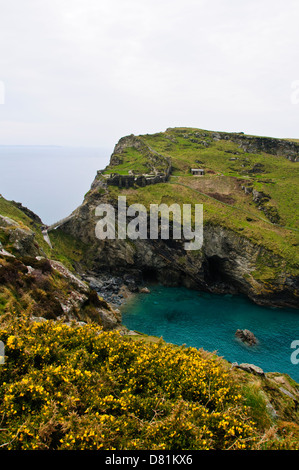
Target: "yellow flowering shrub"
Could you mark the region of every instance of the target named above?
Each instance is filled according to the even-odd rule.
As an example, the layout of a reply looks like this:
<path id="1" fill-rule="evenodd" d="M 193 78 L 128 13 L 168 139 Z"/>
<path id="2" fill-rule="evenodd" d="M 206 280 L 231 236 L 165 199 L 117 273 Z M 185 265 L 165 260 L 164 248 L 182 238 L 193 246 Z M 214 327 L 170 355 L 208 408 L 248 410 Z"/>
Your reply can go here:
<path id="1" fill-rule="evenodd" d="M 50 320 L 39 323 L 20 318 L 0 327 L 0 339 L 5 345 L 5 364 L 0 366 L 0 417 L 1 421 L 0 444 L 5 449 L 237 449 L 251 449 L 256 433 L 255 426 L 248 415 L 240 394 L 222 360 L 213 355 L 194 348 L 178 347 L 163 342 L 149 343 L 133 341 L 117 332 L 104 332 L 98 325 L 70 326 Z"/>

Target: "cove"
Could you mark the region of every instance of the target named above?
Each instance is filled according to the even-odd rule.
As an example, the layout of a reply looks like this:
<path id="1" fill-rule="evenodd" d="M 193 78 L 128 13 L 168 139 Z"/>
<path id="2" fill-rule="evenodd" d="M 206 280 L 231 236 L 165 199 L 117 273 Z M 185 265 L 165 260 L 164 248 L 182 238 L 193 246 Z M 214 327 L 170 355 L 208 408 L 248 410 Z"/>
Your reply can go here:
<path id="1" fill-rule="evenodd" d="M 243 296 L 221 295 L 195 291 L 180 287 L 168 287 L 156 285 L 150 287 L 151 294 L 139 294 L 122 306 L 122 323 L 128 328 L 149 335 L 161 337 L 167 342 L 199 348 L 215 353 L 231 362 L 245 362 L 254 364 L 262 368 L 266 372 L 277 372 L 289 374 L 295 381 L 299 382 L 299 365 L 291 363 L 291 354 L 295 351 L 291 347 L 292 341 L 299 340 L 299 310 L 270 308 L 256 305 Z M 258 344 L 251 347 L 239 342 L 235 337 L 236 329 L 248 329 L 253 332 L 258 340 Z"/>

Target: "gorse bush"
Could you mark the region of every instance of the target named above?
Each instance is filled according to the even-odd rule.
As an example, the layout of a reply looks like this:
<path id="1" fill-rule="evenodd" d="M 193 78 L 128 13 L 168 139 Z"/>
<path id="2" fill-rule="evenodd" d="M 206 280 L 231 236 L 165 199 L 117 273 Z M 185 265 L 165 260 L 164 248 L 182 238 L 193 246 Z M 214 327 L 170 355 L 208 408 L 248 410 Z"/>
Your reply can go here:
<path id="1" fill-rule="evenodd" d="M 255 426 L 248 416 L 240 394 L 220 359 L 208 353 L 191 348 L 178 347 L 161 342 L 155 343 L 136 342 L 121 336 L 118 332 L 104 332 L 98 325 L 70 326 L 49 320 L 39 323 L 20 318 L 2 325 L 0 339 L 5 345 L 6 363 L 0 366 L 0 418 L 1 422 L 0 445 L 7 449 L 203 449 L 248 449 L 254 443 Z"/>

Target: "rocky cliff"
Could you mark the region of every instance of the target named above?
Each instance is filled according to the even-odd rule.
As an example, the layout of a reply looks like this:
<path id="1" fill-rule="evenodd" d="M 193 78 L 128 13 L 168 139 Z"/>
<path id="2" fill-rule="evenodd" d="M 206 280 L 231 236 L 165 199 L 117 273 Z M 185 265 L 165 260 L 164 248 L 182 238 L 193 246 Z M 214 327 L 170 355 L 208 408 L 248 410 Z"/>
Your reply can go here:
<path id="1" fill-rule="evenodd" d="M 242 207 L 221 203 L 221 184 L 228 179 L 223 173 L 220 180 L 212 176 L 208 181 L 217 188 L 217 193 L 204 193 L 195 189 L 194 182 L 204 188 L 203 179 L 188 179 L 188 188 L 200 194 L 193 202 L 207 202 L 200 197 L 208 195 L 210 205 L 206 204 L 206 214 L 204 228 L 204 243 L 202 249 L 194 252 L 184 250 L 184 240 L 130 240 L 98 240 L 95 235 L 96 218 L 95 209 L 100 203 L 111 203 L 117 211 L 116 195 L 126 195 L 130 202 L 190 202 L 190 196 L 184 195 L 183 188 L 178 186 L 180 180 L 186 182 L 179 176 L 164 184 L 157 184 L 155 191 L 147 188 L 140 189 L 136 186 L 111 191 L 104 171 L 97 175 L 81 206 L 73 212 L 73 217 L 60 227 L 63 232 L 81 240 L 87 248 L 81 264 L 90 277 L 99 278 L 108 273 L 119 278 L 119 286 L 123 283 L 133 290 L 144 282 L 155 281 L 170 285 L 182 285 L 192 288 L 222 293 L 227 292 L 245 294 L 257 303 L 270 305 L 299 307 L 299 267 L 292 254 L 293 263 L 283 255 L 285 248 L 280 240 L 288 243 L 288 236 L 292 242 L 288 245 L 294 252 L 298 241 L 296 228 L 288 231 L 286 236 L 286 229 L 261 218 L 257 211 L 261 208 L 252 208 L 252 194 L 242 195 Z M 206 135 L 217 143 L 223 140 L 232 146 L 237 142 L 237 156 L 242 152 L 242 158 L 250 160 L 250 151 L 270 152 L 260 157 L 277 164 L 277 156 L 289 160 L 288 165 L 294 165 L 293 171 L 297 171 L 296 163 L 299 153 L 299 145 L 292 142 L 274 139 L 251 137 L 235 134 L 214 133 Z M 123 165 L 128 157 L 126 150 L 132 147 L 141 150 L 147 164 L 148 149 L 155 143 L 154 135 L 149 146 L 148 135 L 144 139 L 148 145 L 142 146 L 142 139 L 130 136 L 121 139 L 115 148 L 108 170 Z M 232 201 L 242 193 L 240 178 L 234 176 L 235 188 L 230 194 Z M 233 209 L 229 224 L 225 212 L 229 205 Z M 176 168 L 179 147 L 170 163 Z M 219 169 L 223 171 L 222 151 L 217 162 Z M 170 159 L 169 134 L 166 135 L 168 147 L 167 158 Z M 253 218 L 246 216 L 247 209 L 253 214 Z M 278 240 L 275 245 L 270 243 L 273 237 Z M 198 146 L 193 158 L 199 157 Z M 255 176 L 249 182 L 257 185 Z M 177 134 L 173 138 L 177 145 L 178 139 Z M 271 203 L 279 208 L 277 201 Z M 228 156 L 233 152 L 229 147 Z M 160 145 L 157 150 L 162 154 Z M 186 140 L 186 130 L 183 135 Z M 185 151 L 182 145 L 181 152 Z"/>
<path id="2" fill-rule="evenodd" d="M 65 257 L 65 251 L 60 248 L 57 242 L 53 241 L 53 246 L 49 247 L 43 236 L 43 230 L 44 226 L 39 218 L 29 210 L 18 204 L 8 201 L 1 197 L 0 204 L 0 211 L 6 215 L 0 215 L 0 316 L 9 317 L 26 316 L 33 321 L 42 321 L 46 319 L 59 320 L 66 322 L 88 322 L 93 321 L 103 326 L 104 329 L 108 330 L 120 327 L 120 317 L 118 312 L 95 292 L 74 270 L 71 265 Z"/>
<path id="3" fill-rule="evenodd" d="M 214 140 L 229 140 L 234 142 L 238 144 L 239 148 L 247 152 L 252 153 L 257 153 L 264 152 L 271 155 L 276 155 L 283 156 L 287 158 L 292 161 L 297 162 L 299 161 L 299 143 L 292 141 L 281 139 L 267 137 L 251 136 L 245 135 L 242 133 L 232 133 L 218 132 L 212 134 Z"/>
<path id="4" fill-rule="evenodd" d="M 251 243 L 248 239 L 220 226 L 206 225 L 204 229 L 204 244 L 202 250 L 197 253 L 186 252 L 183 247 L 183 242 L 158 240 L 159 241 L 146 240 L 126 241 L 122 240 L 102 241 L 95 238 L 94 233 L 95 222 L 94 215 L 94 208 L 87 203 L 79 209 L 76 216 L 64 225 L 61 229 L 74 236 L 79 236 L 89 248 L 86 256 L 89 260 L 88 271 L 90 275 L 101 278 L 104 273 L 109 273 L 124 279 L 124 284 L 135 287 L 147 282 L 159 282 L 166 285 L 177 286 L 181 285 L 191 288 L 204 290 L 217 293 L 243 293 L 256 302 L 260 304 L 298 307 L 299 277 L 290 275 L 283 269 L 285 263 L 282 258 L 276 257 L 276 263 L 281 265 L 281 271 L 277 277 L 269 281 L 256 280 L 252 274 L 257 270 L 258 261 L 262 258 L 271 258 L 272 254 L 262 246 Z"/>

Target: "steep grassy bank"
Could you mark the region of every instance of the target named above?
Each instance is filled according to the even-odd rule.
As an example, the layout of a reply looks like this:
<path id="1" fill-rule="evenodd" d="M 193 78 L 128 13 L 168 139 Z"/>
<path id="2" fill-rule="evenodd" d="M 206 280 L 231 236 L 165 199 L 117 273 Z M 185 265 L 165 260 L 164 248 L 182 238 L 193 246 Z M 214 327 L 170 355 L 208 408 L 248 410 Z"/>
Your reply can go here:
<path id="1" fill-rule="evenodd" d="M 80 278 L 76 273 L 76 266 L 82 259 L 84 255 L 84 247 L 82 243 L 70 236 L 58 232 L 53 235 L 51 248 L 45 240 L 42 231 L 44 226 L 39 218 L 27 209 L 18 207 L 13 201 L 8 201 L 1 197 L 0 202 L 0 315 L 12 314 L 19 315 L 25 314 L 31 317 L 40 317 L 50 319 L 58 319 L 84 321 L 92 320 L 109 329 L 113 328 L 121 322 L 118 314 L 85 283 Z"/>
<path id="2" fill-rule="evenodd" d="M 134 341 L 115 332 L 105 332 L 96 324 L 68 326 L 59 322 L 48 321 L 36 323 L 31 321 L 25 316 L 18 318 L 8 316 L 1 319 L 0 338 L 6 345 L 6 363 L 0 366 L 0 413 L 1 419 L 0 446 L 9 449 L 184 449 L 298 449 L 299 418 L 295 401 L 280 390 L 281 381 L 294 395 L 296 385 L 288 377 L 271 375 L 257 377 L 234 368 L 213 354 L 192 348 L 178 347 L 159 341 Z"/>

